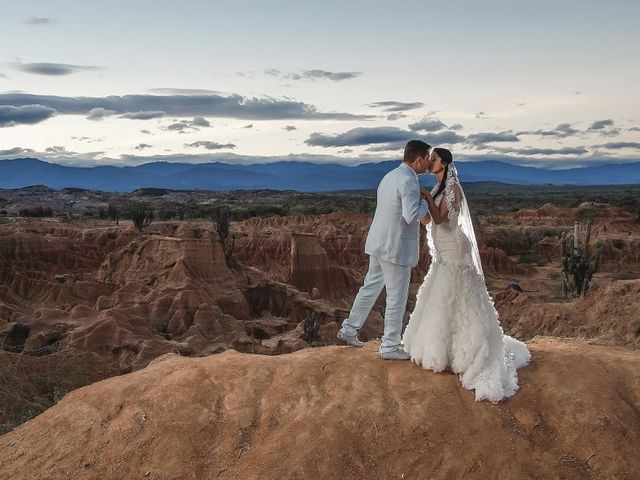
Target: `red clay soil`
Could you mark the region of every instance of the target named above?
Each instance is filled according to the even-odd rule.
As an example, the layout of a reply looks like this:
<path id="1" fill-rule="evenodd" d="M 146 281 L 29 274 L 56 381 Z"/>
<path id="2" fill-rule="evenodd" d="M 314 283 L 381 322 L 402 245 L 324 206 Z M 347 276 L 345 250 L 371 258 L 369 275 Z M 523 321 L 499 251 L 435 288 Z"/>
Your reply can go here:
<path id="1" fill-rule="evenodd" d="M 532 363 L 520 371 L 520 390 L 512 399 L 496 404 L 474 401 L 473 393 L 461 388 L 455 374 L 426 372 L 413 363 L 381 360 L 377 354 L 378 343 L 369 341 L 363 349 L 334 346 L 311 349 L 274 357 L 246 354 L 230 351 L 202 358 L 188 358 L 173 354 L 161 355 L 144 369 L 76 389 L 44 413 L 0 437 L 0 476 L 3 480 L 80 479 L 452 479 L 633 479 L 640 471 L 640 351 L 539 337 L 531 342 Z"/>

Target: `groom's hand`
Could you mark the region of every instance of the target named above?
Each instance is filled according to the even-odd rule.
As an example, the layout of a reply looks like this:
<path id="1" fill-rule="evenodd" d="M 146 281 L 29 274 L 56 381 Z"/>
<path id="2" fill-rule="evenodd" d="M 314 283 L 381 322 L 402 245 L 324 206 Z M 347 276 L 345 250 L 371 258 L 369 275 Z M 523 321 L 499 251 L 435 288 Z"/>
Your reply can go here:
<path id="1" fill-rule="evenodd" d="M 423 199 L 427 200 L 427 197 L 431 195 L 430 194 L 427 189 L 423 188 L 421 188 L 420 191 L 420 195 L 421 199 Z"/>

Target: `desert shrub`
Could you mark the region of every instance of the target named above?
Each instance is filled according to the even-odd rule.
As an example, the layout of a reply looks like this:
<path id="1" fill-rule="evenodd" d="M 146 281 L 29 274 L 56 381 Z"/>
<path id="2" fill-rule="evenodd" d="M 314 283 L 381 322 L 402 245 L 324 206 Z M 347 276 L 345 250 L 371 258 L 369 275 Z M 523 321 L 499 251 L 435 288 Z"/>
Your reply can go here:
<path id="1" fill-rule="evenodd" d="M 18 212 L 19 216 L 26 217 L 51 217 L 54 215 L 53 210 L 50 206 L 45 208 L 41 206 L 36 206 L 38 207 L 20 209 Z"/>
<path id="2" fill-rule="evenodd" d="M 160 220 L 164 221 L 172 219 L 177 217 L 178 215 L 177 211 L 172 209 L 160 209 L 158 213 L 158 216 Z"/>
<path id="3" fill-rule="evenodd" d="M 318 334 L 322 318 L 322 314 L 318 312 L 310 312 L 303 321 L 303 328 L 302 339 L 307 342 L 311 342 L 318 338 Z"/>
<path id="4" fill-rule="evenodd" d="M 115 205 L 110 203 L 108 206 L 107 211 L 108 217 L 117 224 L 119 223 L 120 213 L 120 209 Z"/>
<path id="5" fill-rule="evenodd" d="M 51 354 L 51 361 L 45 365 L 34 362 L 30 355 L 23 353 L 8 353 L 0 349 L 0 435 L 10 431 L 26 421 L 38 415 L 61 400 L 65 394 L 76 388 L 86 385 L 96 380 L 95 376 L 85 354 L 78 351 L 68 349 L 60 350 Z"/>
<path id="6" fill-rule="evenodd" d="M 154 213 L 150 206 L 144 203 L 140 202 L 136 202 L 131 205 L 129 211 L 129 217 L 132 221 L 135 227 L 139 232 L 141 236 L 145 228 L 150 225 L 154 218 Z"/>
<path id="7" fill-rule="evenodd" d="M 139 189 L 134 192 L 138 195 L 143 196 L 147 196 L 156 197 L 165 195 L 170 192 L 169 191 L 169 190 L 162 188 L 158 188 L 149 187 L 145 188 L 141 188 Z"/>
<path id="8" fill-rule="evenodd" d="M 212 219 L 214 223 L 214 228 L 217 234 L 219 239 L 224 246 L 229 236 L 230 230 L 231 214 L 229 208 L 224 206 L 215 210 L 212 216 Z"/>

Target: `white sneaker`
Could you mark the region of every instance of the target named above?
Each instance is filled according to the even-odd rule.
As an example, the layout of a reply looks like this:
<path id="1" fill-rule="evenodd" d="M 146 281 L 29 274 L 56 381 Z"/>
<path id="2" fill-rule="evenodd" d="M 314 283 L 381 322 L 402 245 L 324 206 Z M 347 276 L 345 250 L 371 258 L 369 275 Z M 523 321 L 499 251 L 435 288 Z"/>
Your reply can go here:
<path id="1" fill-rule="evenodd" d="M 380 352 L 381 359 L 382 358 L 386 360 L 410 360 L 411 358 L 410 354 L 402 350 L 398 349 L 390 352 Z"/>
<path id="2" fill-rule="evenodd" d="M 345 342 L 346 344 L 351 345 L 357 347 L 363 347 L 364 343 L 357 338 L 357 335 L 348 335 L 344 333 L 340 330 L 337 335 L 337 337 Z"/>

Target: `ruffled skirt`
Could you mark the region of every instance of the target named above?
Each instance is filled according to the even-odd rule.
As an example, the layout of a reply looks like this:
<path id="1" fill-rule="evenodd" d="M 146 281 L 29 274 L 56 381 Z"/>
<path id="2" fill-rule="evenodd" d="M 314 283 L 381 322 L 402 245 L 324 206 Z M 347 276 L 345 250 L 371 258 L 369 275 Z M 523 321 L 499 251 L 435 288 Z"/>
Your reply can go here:
<path id="1" fill-rule="evenodd" d="M 517 369 L 530 362 L 530 354 L 525 344 L 503 333 L 494 304 L 486 288 L 483 277 L 469 264 L 447 262 L 440 260 L 432 264 L 417 294 L 416 304 L 402 338 L 405 351 L 409 353 L 413 361 L 424 368 L 437 372 L 448 370 L 458 373 L 463 387 L 475 391 L 475 400 L 488 400 L 494 403 L 515 394 L 518 388 Z"/>

